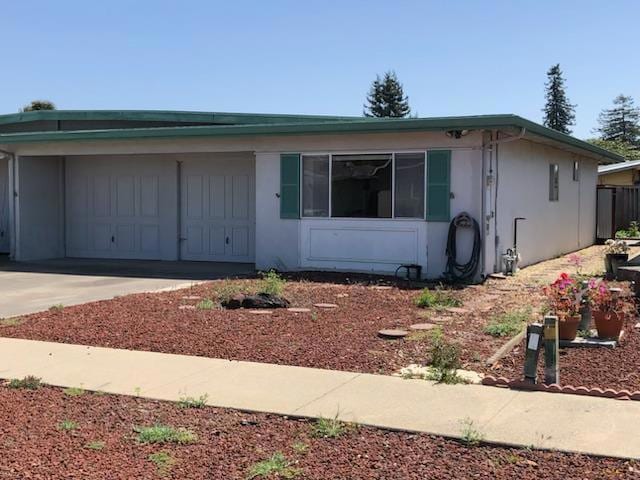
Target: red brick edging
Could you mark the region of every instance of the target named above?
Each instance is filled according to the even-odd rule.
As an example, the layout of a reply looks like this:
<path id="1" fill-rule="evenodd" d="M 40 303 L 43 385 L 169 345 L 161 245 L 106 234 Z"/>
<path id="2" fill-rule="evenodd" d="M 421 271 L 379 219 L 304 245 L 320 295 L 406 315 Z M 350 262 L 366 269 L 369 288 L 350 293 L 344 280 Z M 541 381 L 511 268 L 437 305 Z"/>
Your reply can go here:
<path id="1" fill-rule="evenodd" d="M 541 391 L 543 392 L 582 395 L 623 400 L 635 400 L 640 401 L 640 391 L 621 390 L 617 391 L 613 389 L 589 388 L 582 386 L 575 387 L 570 385 L 561 386 L 557 384 L 533 384 L 525 382 L 522 380 L 510 380 L 505 377 L 495 377 L 488 375 L 483 378 L 482 385 L 504 387 L 521 390 Z"/>

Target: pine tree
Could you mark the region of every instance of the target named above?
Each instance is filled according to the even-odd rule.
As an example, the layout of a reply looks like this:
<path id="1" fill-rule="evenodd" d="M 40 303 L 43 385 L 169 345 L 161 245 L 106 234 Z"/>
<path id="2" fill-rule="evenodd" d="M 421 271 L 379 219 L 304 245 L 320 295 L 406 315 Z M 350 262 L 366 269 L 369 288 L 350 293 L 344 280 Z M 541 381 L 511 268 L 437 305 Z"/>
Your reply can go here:
<path id="1" fill-rule="evenodd" d="M 598 118 L 598 122 L 600 126 L 597 130 L 600 134 L 601 139 L 606 140 L 615 140 L 635 146 L 640 146 L 640 109 L 635 106 L 633 98 L 620 94 L 614 100 L 614 107 L 609 109 L 604 109 L 600 114 Z"/>
<path id="2" fill-rule="evenodd" d="M 565 92 L 564 80 L 559 63 L 551 67 L 547 72 L 548 79 L 545 85 L 546 91 L 546 104 L 543 110 L 544 114 L 544 125 L 548 127 L 566 134 L 572 133 L 570 126 L 575 125 L 575 106 L 570 103 Z"/>
<path id="3" fill-rule="evenodd" d="M 410 109 L 408 101 L 408 97 L 404 95 L 402 84 L 397 79 L 395 72 L 390 71 L 385 73 L 382 79 L 377 74 L 376 79 L 373 83 L 367 96 L 367 102 L 364 106 L 364 115 L 370 117 L 407 117 L 410 113 Z"/>
<path id="4" fill-rule="evenodd" d="M 26 112 L 44 110 L 55 110 L 56 108 L 54 103 L 50 101 L 46 100 L 34 100 L 20 110 L 22 112 Z"/>

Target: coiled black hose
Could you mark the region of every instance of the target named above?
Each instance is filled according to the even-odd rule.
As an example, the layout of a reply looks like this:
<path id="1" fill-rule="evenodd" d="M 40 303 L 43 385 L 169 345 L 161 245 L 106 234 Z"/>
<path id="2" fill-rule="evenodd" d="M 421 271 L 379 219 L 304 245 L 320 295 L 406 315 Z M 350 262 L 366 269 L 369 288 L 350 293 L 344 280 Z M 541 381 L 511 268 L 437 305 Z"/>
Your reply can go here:
<path id="1" fill-rule="evenodd" d="M 466 212 L 462 212 L 453 219 L 450 224 L 448 234 L 446 250 L 447 260 L 447 269 L 445 273 L 445 278 L 450 281 L 461 282 L 469 282 L 474 278 L 480 261 L 481 249 L 481 237 L 480 228 L 477 221 Z M 458 263 L 457 258 L 457 228 L 473 228 L 474 232 L 473 247 L 469 260 L 465 263 Z"/>

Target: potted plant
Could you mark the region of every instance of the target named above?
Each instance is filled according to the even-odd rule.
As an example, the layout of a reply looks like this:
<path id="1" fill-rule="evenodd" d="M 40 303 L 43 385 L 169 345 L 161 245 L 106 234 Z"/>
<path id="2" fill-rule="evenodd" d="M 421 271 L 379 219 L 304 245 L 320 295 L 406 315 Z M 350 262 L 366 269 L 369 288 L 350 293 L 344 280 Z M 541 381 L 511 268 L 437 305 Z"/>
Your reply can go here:
<path id="1" fill-rule="evenodd" d="M 629 245 L 623 240 L 616 240 L 610 239 L 606 241 L 604 250 L 605 258 L 605 267 L 607 278 L 617 278 L 618 267 L 626 263 L 628 260 Z"/>
<path id="2" fill-rule="evenodd" d="M 593 318 L 595 322 L 599 338 L 606 339 L 618 339 L 623 326 L 625 317 L 624 312 L 624 305 L 619 296 L 619 291 L 610 288 L 603 280 L 598 286 L 593 301 Z"/>
<path id="3" fill-rule="evenodd" d="M 559 277 L 550 285 L 544 288 L 544 292 L 547 298 L 548 310 L 558 316 L 558 336 L 560 340 L 564 340 L 571 341 L 575 339 L 581 319 L 581 312 L 583 297 L 583 287 L 580 280 L 565 273 L 561 273 Z"/>

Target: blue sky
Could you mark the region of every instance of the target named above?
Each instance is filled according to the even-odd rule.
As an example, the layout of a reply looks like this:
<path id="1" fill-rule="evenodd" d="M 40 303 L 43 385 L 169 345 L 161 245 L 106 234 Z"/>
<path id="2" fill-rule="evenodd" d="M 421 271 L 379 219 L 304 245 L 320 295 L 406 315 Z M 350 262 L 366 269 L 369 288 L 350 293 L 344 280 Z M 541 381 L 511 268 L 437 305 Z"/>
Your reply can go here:
<path id="1" fill-rule="evenodd" d="M 597 1 L 490 1 L 466 0 L 444 1 L 312 0 L 144 1 L 6 0 L 2 2 L 2 74 L 0 78 L 0 113 L 10 113 L 37 97 L 53 100 L 60 109 L 174 109 L 185 110 L 360 115 L 366 92 L 375 75 L 393 68 L 402 82 L 413 110 L 421 116 L 515 113 L 540 122 L 547 67 L 559 62 L 565 73 L 570 101 L 577 104 L 576 137 L 590 137 L 599 112 L 619 93 L 631 94 L 640 103 L 640 61 L 637 54 L 640 1 Z"/>

